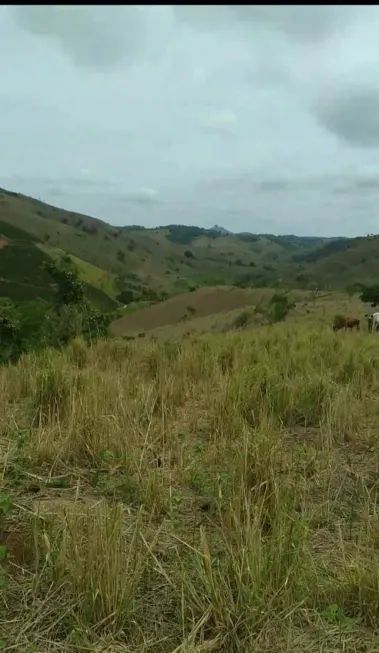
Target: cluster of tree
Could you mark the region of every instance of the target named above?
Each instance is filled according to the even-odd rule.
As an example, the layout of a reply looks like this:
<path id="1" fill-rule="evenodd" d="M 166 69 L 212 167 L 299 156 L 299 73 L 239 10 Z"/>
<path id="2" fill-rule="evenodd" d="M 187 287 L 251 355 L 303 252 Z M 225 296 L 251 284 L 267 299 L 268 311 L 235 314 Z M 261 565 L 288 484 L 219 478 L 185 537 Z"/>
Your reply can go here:
<path id="1" fill-rule="evenodd" d="M 310 263 L 315 262 L 321 259 L 337 253 L 343 252 L 352 247 L 353 245 L 352 239 L 343 238 L 341 239 L 332 240 L 324 244 L 317 245 L 309 251 L 295 253 L 292 257 L 293 262 L 301 262 Z"/>
<path id="2" fill-rule="evenodd" d="M 107 336 L 110 319 L 110 315 L 99 312 L 89 302 L 85 296 L 85 287 L 79 277 L 76 269 L 69 256 L 65 256 L 58 260 L 45 263 L 45 268 L 51 278 L 55 291 L 53 304 L 40 300 L 26 302 L 17 306 L 7 298 L 0 298 L 0 363 L 13 362 L 17 361 L 21 354 L 27 351 L 36 350 L 46 347 L 61 347 L 66 345 L 74 338 L 79 335 L 83 336 L 87 341 L 93 341 Z"/>
<path id="3" fill-rule="evenodd" d="M 129 287 L 123 289 L 115 298 L 122 304 L 127 305 L 133 302 L 141 302 L 145 301 L 152 302 L 157 302 L 166 300 L 168 298 L 168 294 L 164 291 L 159 293 L 150 288 L 135 284 L 129 284 Z"/>
<path id="4" fill-rule="evenodd" d="M 211 229 L 207 229 L 195 226 L 179 225 L 170 225 L 166 227 L 168 231 L 166 238 L 170 241 L 174 243 L 185 245 L 189 244 L 197 238 L 204 236 L 214 239 L 222 236 L 223 234 L 215 230 Z"/>

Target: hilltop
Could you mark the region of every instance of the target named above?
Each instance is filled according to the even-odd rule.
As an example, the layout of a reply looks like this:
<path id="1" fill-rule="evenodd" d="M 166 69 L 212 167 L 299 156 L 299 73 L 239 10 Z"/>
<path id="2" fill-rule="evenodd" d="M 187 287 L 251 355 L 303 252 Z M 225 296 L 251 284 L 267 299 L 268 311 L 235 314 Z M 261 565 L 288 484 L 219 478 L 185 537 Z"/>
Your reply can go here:
<path id="1" fill-rule="evenodd" d="M 116 227 L 98 219 L 61 209 L 27 196 L 0 189 L 0 289 L 2 294 L 18 300 L 35 297 L 48 297 L 50 292 L 49 282 L 39 268 L 45 259 L 67 252 L 72 258 L 88 287 L 88 291 L 97 303 L 109 309 L 135 301 L 154 302 L 204 286 L 233 285 L 241 287 L 275 287 L 345 289 L 348 283 L 375 281 L 379 274 L 379 238 L 326 238 L 244 233 L 234 234 L 216 224 L 212 230 L 194 226 L 170 225 L 149 229 L 137 226 Z"/>

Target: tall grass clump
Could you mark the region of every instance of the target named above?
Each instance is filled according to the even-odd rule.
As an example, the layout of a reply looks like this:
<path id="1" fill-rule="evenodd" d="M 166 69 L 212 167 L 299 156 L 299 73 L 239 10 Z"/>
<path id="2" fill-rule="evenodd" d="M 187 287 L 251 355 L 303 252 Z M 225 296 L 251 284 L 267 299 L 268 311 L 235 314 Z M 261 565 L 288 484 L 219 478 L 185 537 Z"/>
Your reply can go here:
<path id="1" fill-rule="evenodd" d="M 141 513 L 127 523 L 122 505 L 109 506 L 103 502 L 91 508 L 77 504 L 63 514 L 41 523 L 41 519 L 35 522 L 36 531 L 35 535 L 36 555 L 42 564 L 36 571 L 34 592 L 43 591 L 47 582 L 53 582 L 60 592 L 62 602 L 70 602 L 73 607 L 79 620 L 89 627 L 109 628 L 111 624 L 113 628 L 128 627 L 137 607 L 137 593 L 145 565 L 145 559 L 139 555 L 140 545 Z"/>
<path id="2" fill-rule="evenodd" d="M 73 406 L 73 399 L 78 388 L 79 382 L 79 377 L 72 374 L 61 365 L 59 360 L 56 364 L 52 364 L 38 371 L 34 380 L 35 387 L 33 401 L 34 417 L 34 421 L 40 424 L 44 424 L 48 422 L 62 422 L 68 417 Z"/>

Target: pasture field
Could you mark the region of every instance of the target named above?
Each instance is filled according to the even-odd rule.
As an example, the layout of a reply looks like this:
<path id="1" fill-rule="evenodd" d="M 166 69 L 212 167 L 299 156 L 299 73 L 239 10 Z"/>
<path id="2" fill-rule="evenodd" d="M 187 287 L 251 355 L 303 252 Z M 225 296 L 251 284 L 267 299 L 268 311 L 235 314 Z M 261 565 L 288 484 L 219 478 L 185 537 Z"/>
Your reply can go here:
<path id="1" fill-rule="evenodd" d="M 161 340 L 211 332 L 223 332 L 232 330 L 243 313 L 247 314 L 246 328 L 251 329 L 266 324 L 271 301 L 277 290 L 270 288 L 256 288 L 242 289 L 231 286 L 216 286 L 178 295 L 162 302 L 140 308 L 136 305 L 133 310 L 126 309 L 125 314 L 111 324 L 111 333 L 116 336 L 135 337 L 142 332 L 148 337 L 157 338 Z M 322 293 L 314 300 L 311 293 L 305 290 L 292 290 L 287 295 L 292 307 L 286 319 L 292 323 L 310 326 L 318 324 L 332 326 L 335 316 L 339 314 L 355 317 L 361 320 L 361 329 L 368 329 L 365 314 L 372 310 L 369 305 L 361 302 L 357 296 L 350 297 L 345 293 L 335 291 Z"/>
<path id="2" fill-rule="evenodd" d="M 16 366 L 0 369 L 0 432 L 1 470 L 0 514 L 1 599 L 0 650 L 41 653 L 236 653 L 371 652 L 379 650 L 379 482 L 379 337 L 364 330 L 359 333 L 332 333 L 329 317 L 320 310 L 319 319 L 313 321 L 308 313 L 284 323 L 239 332 L 196 334 L 185 339 L 151 342 L 148 338 L 129 342 L 114 339 L 89 347 L 77 339 L 62 353 L 48 351 L 22 358 Z"/>

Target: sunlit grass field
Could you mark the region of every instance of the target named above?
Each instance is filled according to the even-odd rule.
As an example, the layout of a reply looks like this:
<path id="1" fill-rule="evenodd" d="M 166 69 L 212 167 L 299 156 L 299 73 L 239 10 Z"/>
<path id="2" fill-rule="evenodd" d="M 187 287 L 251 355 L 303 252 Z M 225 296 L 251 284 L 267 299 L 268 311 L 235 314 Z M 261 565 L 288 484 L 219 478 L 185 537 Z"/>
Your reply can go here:
<path id="1" fill-rule="evenodd" d="M 30 653 L 87 652 L 96 653 L 137 653 L 366 652 L 379 650 L 379 509 L 378 505 L 379 429 L 379 337 L 371 333 L 332 333 L 329 325 L 297 322 L 234 333 L 199 335 L 176 341 L 160 342 L 110 340 L 89 348 L 78 339 L 64 353 L 48 352 L 23 358 L 17 366 L 0 370 L 1 490 L 0 496 L 1 576 L 0 650 Z"/>

